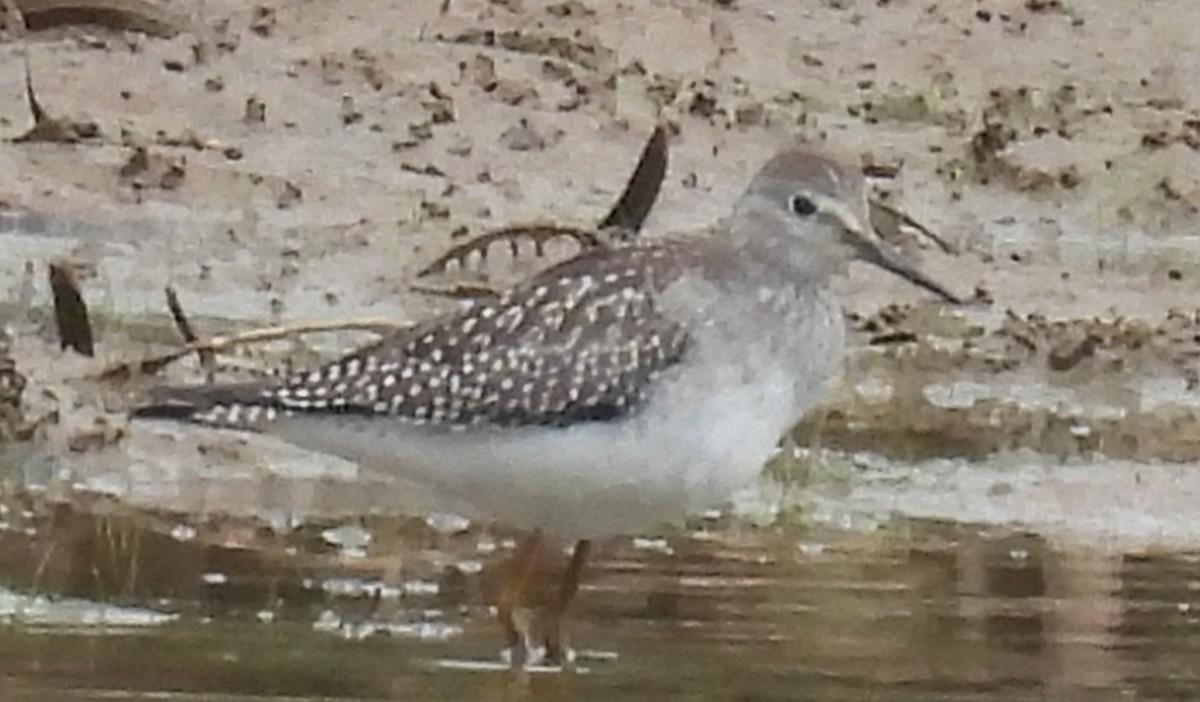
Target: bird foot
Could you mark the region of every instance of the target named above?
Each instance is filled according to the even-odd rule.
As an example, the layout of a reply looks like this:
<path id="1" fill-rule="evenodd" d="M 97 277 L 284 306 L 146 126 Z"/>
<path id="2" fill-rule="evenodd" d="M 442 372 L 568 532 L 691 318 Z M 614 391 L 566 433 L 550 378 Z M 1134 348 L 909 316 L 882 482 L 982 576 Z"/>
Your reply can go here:
<path id="1" fill-rule="evenodd" d="M 573 668 L 577 657 L 575 650 L 569 647 L 555 646 L 533 646 L 517 644 L 504 648 L 501 653 L 501 660 L 513 670 L 522 670 L 534 667 L 557 667 L 566 670 Z"/>
<path id="2" fill-rule="evenodd" d="M 501 652 L 501 660 L 512 669 L 521 670 L 546 664 L 547 654 L 545 647 L 532 647 L 521 643 L 504 648 Z"/>
<path id="3" fill-rule="evenodd" d="M 569 647 L 555 646 L 546 648 L 545 658 L 547 663 L 553 665 L 557 665 L 565 669 L 573 667 L 577 657 L 575 649 Z"/>

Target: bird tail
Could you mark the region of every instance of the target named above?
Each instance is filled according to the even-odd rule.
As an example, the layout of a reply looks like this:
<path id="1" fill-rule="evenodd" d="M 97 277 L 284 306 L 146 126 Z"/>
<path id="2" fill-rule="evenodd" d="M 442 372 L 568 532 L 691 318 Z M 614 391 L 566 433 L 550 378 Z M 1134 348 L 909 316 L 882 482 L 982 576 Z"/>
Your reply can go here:
<path id="1" fill-rule="evenodd" d="M 157 388 L 150 392 L 147 403 L 130 410 L 130 419 L 163 419 L 201 424 L 218 427 L 253 430 L 260 429 L 262 424 L 276 418 L 277 408 L 270 398 L 267 386 L 259 382 L 198 386 L 169 386 Z"/>

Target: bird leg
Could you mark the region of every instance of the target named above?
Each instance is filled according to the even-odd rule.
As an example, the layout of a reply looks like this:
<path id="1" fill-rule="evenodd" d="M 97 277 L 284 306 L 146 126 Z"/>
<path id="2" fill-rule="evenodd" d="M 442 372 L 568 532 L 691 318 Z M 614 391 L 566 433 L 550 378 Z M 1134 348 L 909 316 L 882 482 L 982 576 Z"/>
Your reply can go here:
<path id="1" fill-rule="evenodd" d="M 515 668 L 523 668 L 530 660 L 532 654 L 531 637 L 531 623 L 528 615 L 522 608 L 525 591 L 535 566 L 542 539 L 541 531 L 535 531 L 520 543 L 506 567 L 505 575 L 497 603 L 497 615 L 505 635 L 510 664 Z"/>
<path id="2" fill-rule="evenodd" d="M 550 610 L 545 638 L 547 658 L 550 662 L 567 665 L 574 656 L 570 649 L 566 628 L 568 609 L 578 590 L 584 568 L 591 546 L 591 540 L 579 540 L 574 547 L 568 568 L 562 579 L 557 596 Z"/>

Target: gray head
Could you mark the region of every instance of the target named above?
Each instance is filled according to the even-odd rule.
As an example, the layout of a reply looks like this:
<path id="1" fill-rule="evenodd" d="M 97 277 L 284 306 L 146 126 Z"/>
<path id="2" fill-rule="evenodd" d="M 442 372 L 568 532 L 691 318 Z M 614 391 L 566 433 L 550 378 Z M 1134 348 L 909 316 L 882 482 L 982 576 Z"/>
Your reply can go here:
<path id="1" fill-rule="evenodd" d="M 765 246 L 764 252 L 814 277 L 826 277 L 844 269 L 851 260 L 857 259 L 879 266 L 953 303 L 960 303 L 959 299 L 923 273 L 877 236 L 868 218 L 864 181 L 860 174 L 828 158 L 805 150 L 790 149 L 777 154 L 757 173 L 736 206 L 731 234 L 743 240 L 743 245 Z"/>

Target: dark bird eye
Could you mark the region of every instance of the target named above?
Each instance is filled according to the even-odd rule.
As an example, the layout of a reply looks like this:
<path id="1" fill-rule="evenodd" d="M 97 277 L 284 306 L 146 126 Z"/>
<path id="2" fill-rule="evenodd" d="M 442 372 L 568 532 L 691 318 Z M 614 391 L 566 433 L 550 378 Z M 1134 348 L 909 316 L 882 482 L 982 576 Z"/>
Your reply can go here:
<path id="1" fill-rule="evenodd" d="M 818 209 L 815 203 L 809 198 L 803 195 L 793 195 L 790 201 L 790 207 L 795 214 L 802 217 L 808 217 L 815 213 Z"/>

